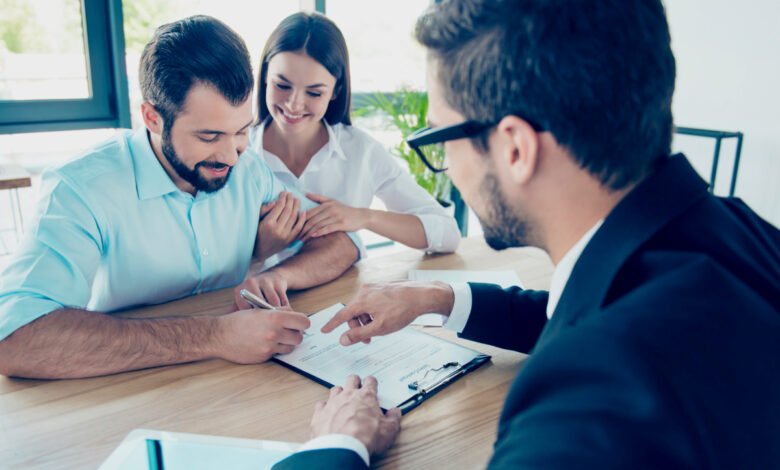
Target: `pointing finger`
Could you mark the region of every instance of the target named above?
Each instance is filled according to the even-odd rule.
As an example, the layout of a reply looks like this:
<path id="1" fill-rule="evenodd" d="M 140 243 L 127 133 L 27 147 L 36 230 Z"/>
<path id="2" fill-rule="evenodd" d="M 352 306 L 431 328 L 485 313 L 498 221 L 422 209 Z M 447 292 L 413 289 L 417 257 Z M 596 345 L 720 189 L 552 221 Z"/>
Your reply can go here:
<path id="1" fill-rule="evenodd" d="M 337 327 L 347 321 L 357 317 L 362 309 L 356 304 L 351 304 L 344 307 L 331 318 L 320 330 L 324 333 L 329 333 Z"/>
<path id="2" fill-rule="evenodd" d="M 378 327 L 376 322 L 372 322 L 365 326 L 351 329 L 342 334 L 340 338 L 340 343 L 344 346 L 348 346 L 363 341 L 368 340 L 372 337 L 377 335 L 378 331 Z"/>

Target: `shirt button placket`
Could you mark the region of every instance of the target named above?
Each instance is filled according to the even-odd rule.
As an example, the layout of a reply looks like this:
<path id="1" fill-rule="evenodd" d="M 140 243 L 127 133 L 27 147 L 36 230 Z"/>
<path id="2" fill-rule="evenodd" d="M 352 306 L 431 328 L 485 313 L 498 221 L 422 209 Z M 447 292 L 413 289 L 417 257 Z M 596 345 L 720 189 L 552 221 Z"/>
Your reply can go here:
<path id="1" fill-rule="evenodd" d="M 203 234 L 200 234 L 198 229 L 199 225 L 198 204 L 194 201 L 192 201 L 189 212 L 189 219 L 194 240 L 194 242 L 198 249 L 199 280 L 195 292 L 197 294 L 201 294 L 203 290 L 203 282 L 208 270 L 208 262 L 207 258 L 209 254 L 208 249 L 202 246 L 203 240 Z"/>

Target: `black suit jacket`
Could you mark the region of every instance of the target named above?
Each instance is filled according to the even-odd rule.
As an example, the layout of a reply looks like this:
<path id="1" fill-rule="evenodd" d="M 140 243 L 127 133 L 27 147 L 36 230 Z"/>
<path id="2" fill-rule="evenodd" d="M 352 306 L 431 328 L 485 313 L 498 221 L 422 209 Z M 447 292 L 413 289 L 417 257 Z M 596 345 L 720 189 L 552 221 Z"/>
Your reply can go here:
<path id="1" fill-rule="evenodd" d="M 490 469 L 651 468 L 780 469 L 780 232 L 738 200 L 715 198 L 681 154 L 665 161 L 655 173 L 630 192 L 607 217 L 577 261 L 551 320 L 546 319 L 547 293 L 472 283 L 473 310 L 462 337 L 532 354 L 510 388 L 500 422 Z M 277 468 L 299 468 L 294 455 Z M 360 461 L 353 468 L 365 467 Z"/>

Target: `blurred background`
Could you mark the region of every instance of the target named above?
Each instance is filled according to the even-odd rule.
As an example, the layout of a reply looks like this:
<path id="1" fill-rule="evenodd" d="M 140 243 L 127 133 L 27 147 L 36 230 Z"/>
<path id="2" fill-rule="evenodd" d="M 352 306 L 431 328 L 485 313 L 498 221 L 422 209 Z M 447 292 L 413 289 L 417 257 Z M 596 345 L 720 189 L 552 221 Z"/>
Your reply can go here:
<path id="1" fill-rule="evenodd" d="M 320 11 L 332 18 L 344 33 L 349 48 L 355 103 L 381 92 L 391 98 L 399 93 L 424 92 L 425 60 L 423 49 L 413 41 L 412 30 L 417 17 L 431 2 L 427 0 L 255 0 L 99 0 L 0 0 L 0 169 L 17 168 L 30 175 L 31 186 L 6 191 L 0 182 L 0 269 L 16 246 L 19 223 L 14 223 L 17 210 L 25 223 L 33 218 L 40 174 L 46 167 L 58 165 L 113 134 L 118 126 L 139 126 L 140 98 L 137 73 L 140 52 L 158 25 L 196 13 L 218 17 L 245 38 L 256 73 L 260 53 L 270 31 L 286 16 L 298 10 Z M 780 96 L 776 89 L 780 74 L 780 1 L 762 0 L 740 3 L 723 0 L 665 0 L 678 72 L 673 108 L 677 126 L 725 132 L 720 140 L 714 135 L 675 135 L 674 150 L 684 151 L 706 180 L 710 180 L 716 146 L 720 146 L 718 171 L 713 187 L 715 194 L 729 195 L 738 139 L 728 137 L 732 132 L 744 134 L 734 194 L 775 225 L 780 225 Z M 403 131 L 390 125 L 382 113 L 366 112 L 354 124 L 366 130 L 397 154 Z M 474 214 L 463 218 L 463 232 L 473 236 L 482 232 Z M 363 234 L 366 243 L 381 246 L 369 255 L 395 249 L 373 234 Z M 67 108 L 80 102 L 115 113 L 107 118 L 90 116 L 91 108 Z M 61 116 L 82 115 L 82 119 L 68 124 Z M 399 164 L 406 169 L 407 163 L 399 157 Z M 119 32 L 115 22 L 121 16 Z"/>

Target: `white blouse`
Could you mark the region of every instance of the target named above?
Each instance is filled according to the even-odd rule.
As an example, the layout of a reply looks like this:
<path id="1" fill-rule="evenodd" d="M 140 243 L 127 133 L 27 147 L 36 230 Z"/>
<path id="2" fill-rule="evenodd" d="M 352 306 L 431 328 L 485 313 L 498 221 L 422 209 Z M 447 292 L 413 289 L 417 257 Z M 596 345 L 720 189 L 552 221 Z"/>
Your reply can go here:
<path id="1" fill-rule="evenodd" d="M 249 146 L 263 158 L 277 177 L 288 187 L 298 189 L 302 193 L 309 192 L 323 195 L 350 206 L 365 208 L 370 206 L 374 195 L 381 199 L 389 211 L 417 216 L 423 225 L 428 245 L 424 250 L 431 252 L 451 252 L 456 249 L 460 240 L 460 232 L 454 218 L 446 213 L 442 207 L 433 197 L 417 184 L 407 170 L 402 168 L 400 159 L 391 155 L 381 144 L 366 133 L 352 126 L 337 124 L 333 126 L 325 123 L 329 138 L 327 143 L 314 155 L 299 178 L 293 174 L 279 157 L 263 149 L 262 140 L 266 122 L 250 129 Z"/>

